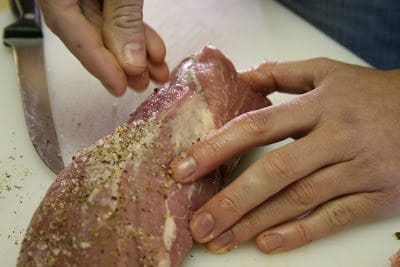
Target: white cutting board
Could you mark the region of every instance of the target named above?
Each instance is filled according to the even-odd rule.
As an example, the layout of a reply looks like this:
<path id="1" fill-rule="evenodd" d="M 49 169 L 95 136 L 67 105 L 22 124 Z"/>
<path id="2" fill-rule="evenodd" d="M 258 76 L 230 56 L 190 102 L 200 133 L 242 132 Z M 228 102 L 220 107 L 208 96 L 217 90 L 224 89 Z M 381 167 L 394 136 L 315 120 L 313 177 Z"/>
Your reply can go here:
<path id="1" fill-rule="evenodd" d="M 251 0 L 145 0 L 145 19 L 158 30 L 166 41 L 168 52 L 167 59 L 170 66 L 174 66 L 184 57 L 200 49 L 207 43 L 212 43 L 230 57 L 239 69 L 247 68 L 265 59 L 278 60 L 292 60 L 320 56 L 325 56 L 353 63 L 366 65 L 365 63 L 301 19 L 273 1 Z M 25 125 L 17 80 L 11 52 L 0 45 L 0 258 L 2 267 L 14 266 L 23 232 L 40 200 L 55 177 L 42 163 L 31 146 Z M 45 29 L 48 78 L 54 116 L 64 156 L 68 161 L 72 154 L 102 136 L 112 131 L 114 127 L 127 119 L 129 114 L 148 93 L 138 94 L 131 92 L 119 100 L 108 95 L 98 82 L 88 74 L 68 52 L 59 40 Z M 184 267 L 223 267 L 260 266 L 283 267 L 334 267 L 345 266 L 366 267 L 389 266 L 388 258 L 400 245 L 400 241 L 394 240 L 393 233 L 400 230 L 400 217 L 385 221 L 373 223 L 343 232 L 291 252 L 268 256 L 258 253 L 253 244 L 249 244 L 222 256 L 217 256 L 206 252 L 201 246 L 197 246 L 184 263 Z M 0 28 L 12 20 L 9 11 L 0 11 Z M 241 169 L 266 150 L 271 150 L 274 146 L 257 151 L 247 158 Z M 270 98 L 276 103 L 288 100 L 289 96 L 281 94 L 273 94 Z"/>

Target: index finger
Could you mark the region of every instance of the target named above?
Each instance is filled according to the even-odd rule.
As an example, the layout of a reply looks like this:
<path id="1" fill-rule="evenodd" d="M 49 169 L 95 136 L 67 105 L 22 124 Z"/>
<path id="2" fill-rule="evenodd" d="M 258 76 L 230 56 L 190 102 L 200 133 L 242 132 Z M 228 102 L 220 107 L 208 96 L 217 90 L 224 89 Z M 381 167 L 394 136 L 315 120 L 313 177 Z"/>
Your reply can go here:
<path id="1" fill-rule="evenodd" d="M 172 174 L 175 179 L 184 183 L 191 182 L 207 174 L 232 158 L 258 146 L 272 143 L 311 129 L 315 126 L 319 119 L 320 110 L 317 104 L 312 105 L 314 97 L 311 93 L 300 97 L 288 103 L 272 106 L 259 110 L 246 113 L 240 116 L 228 123 L 205 138 L 196 143 L 183 153 L 184 157 L 179 156 L 171 163 Z"/>

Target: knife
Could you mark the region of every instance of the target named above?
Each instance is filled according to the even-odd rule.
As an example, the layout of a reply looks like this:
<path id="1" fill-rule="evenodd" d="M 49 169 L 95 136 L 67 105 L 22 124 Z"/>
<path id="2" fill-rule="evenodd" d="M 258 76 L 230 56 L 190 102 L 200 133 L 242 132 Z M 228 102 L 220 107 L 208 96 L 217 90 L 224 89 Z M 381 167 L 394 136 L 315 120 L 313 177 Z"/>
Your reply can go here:
<path id="1" fill-rule="evenodd" d="M 4 44 L 12 48 L 17 69 L 27 128 L 34 147 L 43 161 L 53 172 L 57 174 L 64 168 L 64 164 L 52 116 L 47 84 L 45 69 L 43 47 L 43 36 L 40 24 L 40 13 L 36 0 L 12 0 L 10 2 L 14 15 L 18 17 L 18 20 L 4 29 L 3 38 Z"/>

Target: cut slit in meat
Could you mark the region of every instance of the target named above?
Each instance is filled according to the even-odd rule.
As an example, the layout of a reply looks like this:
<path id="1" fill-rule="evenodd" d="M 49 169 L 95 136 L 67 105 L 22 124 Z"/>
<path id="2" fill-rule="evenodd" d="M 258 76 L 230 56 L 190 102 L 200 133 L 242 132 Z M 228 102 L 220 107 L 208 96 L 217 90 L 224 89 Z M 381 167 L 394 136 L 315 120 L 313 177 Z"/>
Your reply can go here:
<path id="1" fill-rule="evenodd" d="M 192 240 L 188 227 L 188 222 L 192 213 L 202 205 L 218 191 L 221 174 L 218 170 L 197 182 L 185 185 L 175 182 L 170 175 L 169 165 L 172 159 L 200 138 L 242 113 L 263 107 L 269 104 L 266 98 L 251 91 L 239 78 L 231 62 L 213 47 L 205 47 L 202 52 L 195 54 L 182 62 L 173 72 L 169 81 L 151 95 L 132 115 L 128 123 L 118 128 L 115 133 L 102 139 L 84 151 L 63 171 L 52 185 L 33 217 L 22 246 L 17 266 L 143 266 L 178 267 L 192 246 Z"/>

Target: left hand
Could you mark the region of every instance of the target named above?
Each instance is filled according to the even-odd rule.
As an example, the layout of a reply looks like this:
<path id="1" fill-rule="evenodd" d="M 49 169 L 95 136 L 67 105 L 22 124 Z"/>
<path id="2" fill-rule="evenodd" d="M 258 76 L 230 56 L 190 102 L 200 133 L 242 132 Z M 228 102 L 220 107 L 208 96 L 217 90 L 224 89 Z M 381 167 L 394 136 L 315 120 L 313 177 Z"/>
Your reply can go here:
<path id="1" fill-rule="evenodd" d="M 168 78 L 169 72 L 165 59 L 166 51 L 164 42 L 158 33 L 143 21 L 143 0 L 39 0 L 44 18 L 48 26 L 62 41 L 66 46 L 88 71 L 101 81 L 104 86 L 112 95 L 119 96 L 124 94 L 128 85 L 135 89 L 140 90 L 147 88 L 150 80 L 161 83 L 165 82 Z"/>
<path id="2" fill-rule="evenodd" d="M 215 196 L 194 214 L 190 226 L 193 238 L 200 243 L 206 243 L 211 251 L 222 253 L 255 237 L 258 248 L 265 253 L 290 250 L 301 246 L 354 224 L 394 215 L 400 212 L 400 71 L 380 71 L 321 58 L 297 62 L 264 64 L 253 70 L 242 74 L 242 78 L 255 90 L 263 90 L 267 94 L 274 90 L 301 95 L 288 102 L 247 113 L 235 119 L 185 151 L 186 159 L 177 158 L 172 165 L 173 176 L 180 182 L 191 182 L 203 176 L 234 157 L 256 147 L 293 137 L 295 141 L 266 154 L 252 165 L 233 182 Z"/>

